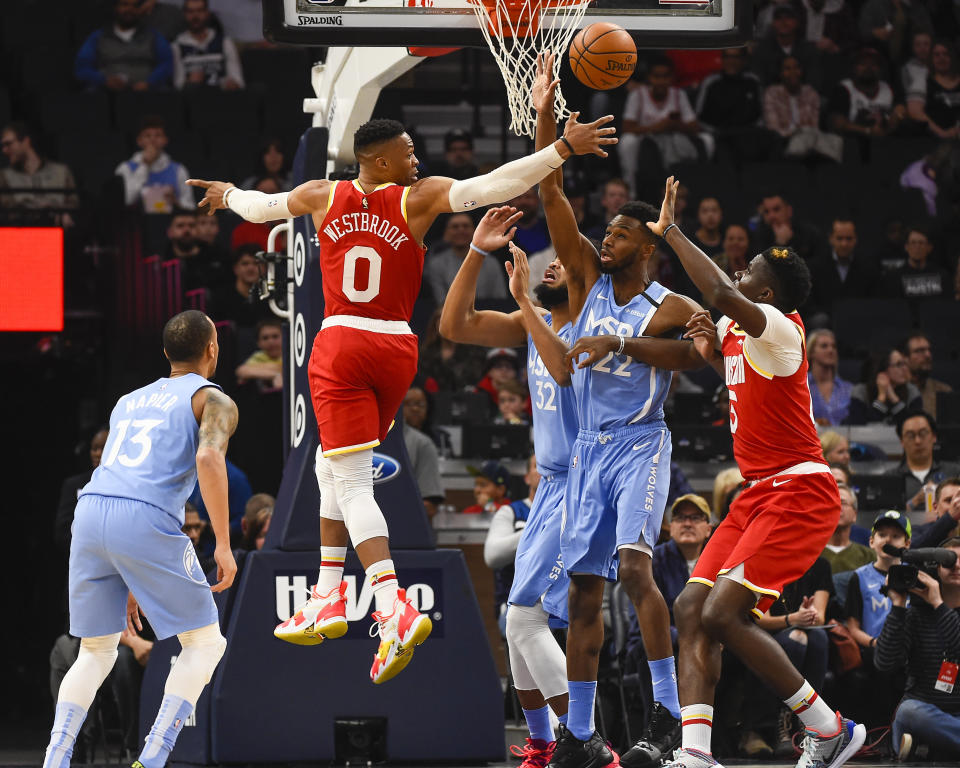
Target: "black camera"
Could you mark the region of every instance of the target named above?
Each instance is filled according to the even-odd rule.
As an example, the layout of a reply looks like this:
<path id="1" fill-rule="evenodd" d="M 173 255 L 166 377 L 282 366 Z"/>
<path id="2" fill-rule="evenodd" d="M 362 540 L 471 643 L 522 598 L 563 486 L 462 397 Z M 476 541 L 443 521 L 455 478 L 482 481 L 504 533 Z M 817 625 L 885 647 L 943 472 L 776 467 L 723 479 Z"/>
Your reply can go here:
<path id="1" fill-rule="evenodd" d="M 890 555 L 897 556 L 901 559 L 901 564 L 891 566 L 888 573 L 887 584 L 880 590 L 885 596 L 889 590 L 905 593 L 919 584 L 919 574 L 921 570 L 938 581 L 938 566 L 952 568 L 957 560 L 957 554 L 953 550 L 940 548 L 903 549 L 887 544 L 884 548 L 884 552 Z"/>

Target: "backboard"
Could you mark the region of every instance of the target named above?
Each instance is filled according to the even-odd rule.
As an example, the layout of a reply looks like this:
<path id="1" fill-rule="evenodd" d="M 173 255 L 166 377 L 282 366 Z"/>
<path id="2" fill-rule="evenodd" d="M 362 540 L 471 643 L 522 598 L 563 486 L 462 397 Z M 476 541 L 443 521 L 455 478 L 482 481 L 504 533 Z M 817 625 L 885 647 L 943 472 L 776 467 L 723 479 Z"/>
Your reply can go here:
<path id="1" fill-rule="evenodd" d="M 264 35 L 270 41 L 310 45 L 343 46 L 486 46 L 475 15 L 467 0 L 263 0 Z M 582 26 L 601 21 L 613 22 L 630 31 L 640 48 L 722 48 L 743 45 L 750 37 L 752 25 L 752 0 L 594 0 L 587 11 Z"/>

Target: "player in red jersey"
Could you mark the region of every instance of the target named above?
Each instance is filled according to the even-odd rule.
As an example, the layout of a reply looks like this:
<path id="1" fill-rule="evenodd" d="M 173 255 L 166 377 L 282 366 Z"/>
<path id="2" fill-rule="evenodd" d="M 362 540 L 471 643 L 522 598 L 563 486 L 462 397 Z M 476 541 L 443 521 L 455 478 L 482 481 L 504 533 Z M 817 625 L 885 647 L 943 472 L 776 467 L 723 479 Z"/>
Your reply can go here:
<path id="1" fill-rule="evenodd" d="M 803 324 L 796 308 L 806 300 L 811 284 L 809 271 L 802 258 L 789 248 L 770 248 L 754 257 L 733 282 L 713 261 L 687 239 L 673 221 L 677 184 L 670 176 L 658 222 L 646 225 L 670 245 L 707 302 L 726 314 L 714 328 L 707 311 L 690 318 L 688 334 L 700 352 L 724 377 L 730 396 L 730 422 L 736 461 L 747 484 L 709 541 L 674 607 L 679 636 L 679 687 L 682 721 L 682 745 L 670 764 L 675 768 L 707 768 L 718 765 L 711 755 L 712 702 L 720 671 L 720 644 L 731 650 L 797 714 L 807 728 L 798 768 L 838 768 L 858 751 L 864 740 L 866 729 L 830 709 L 791 663 L 781 646 L 753 622 L 778 598 L 784 585 L 799 579 L 819 556 L 836 526 L 840 510 L 838 487 L 824 460 L 813 419 L 808 386 Z"/>
<path id="2" fill-rule="evenodd" d="M 385 437 L 417 369 L 418 344 L 408 325 L 420 287 L 425 247 L 422 240 L 438 215 L 502 202 L 525 191 L 558 168 L 570 154 L 607 154 L 602 147 L 616 142 L 611 115 L 588 124 L 580 124 L 574 114 L 568 121 L 564 137 L 538 152 L 471 179 L 418 178 L 418 163 L 412 140 L 398 121 L 377 119 L 360 126 L 354 136 L 354 149 L 359 165 L 359 177 L 351 181 L 311 180 L 286 193 L 272 195 L 238 189 L 229 183 L 188 180 L 206 192 L 199 205 L 211 212 L 228 207 L 249 221 L 262 222 L 310 214 L 319 239 L 325 314 L 310 357 L 309 378 L 320 438 L 316 469 L 321 495 L 321 564 L 318 580 L 305 604 L 274 632 L 278 638 L 299 644 L 314 644 L 346 634 L 344 564 L 348 535 L 373 588 L 380 641 L 369 676 L 375 684 L 391 679 L 409 663 L 414 649 L 431 633 L 430 619 L 415 610 L 399 587 L 389 549 L 387 524 L 372 491 L 372 451 Z M 517 217 L 505 214 L 502 223 L 506 231 Z"/>

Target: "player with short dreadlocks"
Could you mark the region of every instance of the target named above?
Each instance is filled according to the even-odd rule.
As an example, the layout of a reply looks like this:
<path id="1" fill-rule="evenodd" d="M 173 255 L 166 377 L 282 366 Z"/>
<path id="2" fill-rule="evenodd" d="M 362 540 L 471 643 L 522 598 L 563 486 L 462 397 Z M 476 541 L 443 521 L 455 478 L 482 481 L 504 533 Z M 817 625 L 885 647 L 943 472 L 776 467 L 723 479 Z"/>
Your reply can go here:
<path id="1" fill-rule="evenodd" d="M 806 731 L 800 765 L 806 768 L 838 768 L 856 753 L 865 739 L 865 728 L 832 711 L 795 668 L 778 642 L 753 622 L 779 597 L 784 585 L 799 579 L 819 556 L 836 526 L 840 510 L 838 487 L 823 457 L 813 418 L 807 375 L 804 329 L 797 307 L 804 302 L 811 288 L 809 269 L 791 248 L 770 248 L 755 256 L 733 281 L 684 236 L 673 220 L 678 183 L 670 176 L 658 221 L 647 223 L 648 229 L 663 238 L 674 250 L 690 278 L 702 292 L 705 301 L 725 314 L 715 328 L 707 312 L 697 313 L 687 325 L 699 352 L 724 376 L 730 398 L 730 422 L 735 458 L 747 484 L 706 546 L 673 609 L 679 633 L 679 687 L 682 721 L 682 748 L 675 753 L 672 768 L 710 768 L 718 764 L 711 754 L 712 702 L 720 671 L 720 644 L 734 652 L 803 721 Z"/>

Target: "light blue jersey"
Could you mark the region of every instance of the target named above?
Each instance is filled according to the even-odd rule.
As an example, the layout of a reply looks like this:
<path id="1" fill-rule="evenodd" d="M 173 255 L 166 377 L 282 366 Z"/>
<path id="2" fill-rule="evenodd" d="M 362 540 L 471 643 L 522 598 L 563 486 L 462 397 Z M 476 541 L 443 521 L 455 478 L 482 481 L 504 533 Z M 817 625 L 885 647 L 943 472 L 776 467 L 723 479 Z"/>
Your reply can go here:
<path id="1" fill-rule="evenodd" d="M 542 477 L 517 548 L 514 578 L 508 601 L 514 605 L 533 606 L 542 600 L 544 610 L 566 622 L 569 578 L 562 564 L 560 534 L 565 510 L 564 497 L 571 451 L 579 431 L 573 390 L 569 387 L 560 387 L 548 372 L 532 340 L 528 336 L 528 380 L 533 408 L 534 446 L 539 471 Z M 565 343 L 571 344 L 572 326 L 568 323 L 556 332 Z M 549 313 L 544 318 L 548 325 L 552 325 L 552 317 Z"/>
<path id="2" fill-rule="evenodd" d="M 184 505 L 197 484 L 196 457 L 199 427 L 191 403 L 194 394 L 203 387 L 219 387 L 197 374 L 190 373 L 179 377 L 160 379 L 119 399 L 111 414 L 109 438 L 104 448 L 101 463 L 79 495 L 95 495 L 130 499 L 145 502 L 165 511 L 177 519 L 182 527 L 184 520 Z"/>
<path id="3" fill-rule="evenodd" d="M 627 355 L 611 353 L 586 369 L 576 369 L 572 378 L 580 429 L 599 432 L 616 430 L 627 426 L 663 420 L 663 405 L 670 387 L 673 372 L 652 367 Z M 662 301 L 671 292 L 655 281 L 623 307 L 616 305 L 611 276 L 603 273 L 590 291 L 575 326 L 575 338 L 600 335 L 622 335 L 628 338 L 641 336 Z"/>
<path id="4" fill-rule="evenodd" d="M 573 390 L 569 387 L 560 387 L 547 370 L 531 338 L 528 335 L 528 384 L 532 401 L 534 443 L 538 469 L 541 475 L 550 475 L 566 471 L 569 466 L 570 452 L 578 431 L 578 421 Z M 573 326 L 568 322 L 556 334 L 569 346 L 572 342 Z M 544 318 L 548 325 L 552 325 L 552 316 L 548 313 Z"/>

